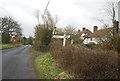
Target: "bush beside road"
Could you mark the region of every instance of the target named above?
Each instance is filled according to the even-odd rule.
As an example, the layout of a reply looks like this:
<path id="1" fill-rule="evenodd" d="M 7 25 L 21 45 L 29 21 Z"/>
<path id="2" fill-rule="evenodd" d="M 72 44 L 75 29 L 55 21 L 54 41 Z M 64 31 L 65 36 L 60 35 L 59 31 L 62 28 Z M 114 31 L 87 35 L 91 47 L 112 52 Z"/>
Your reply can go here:
<path id="1" fill-rule="evenodd" d="M 79 47 L 75 46 L 71 46 L 61 47 L 57 45 L 55 46 L 54 44 L 54 46 L 51 50 L 51 52 L 50 52 L 55 60 L 60 66 L 63 70 L 68 72 L 74 74 L 76 79 L 117 79 L 119 74 L 118 73 L 118 53 L 114 51 L 104 51 L 100 49 L 96 49 L 92 50 L 87 48 L 78 46 Z"/>

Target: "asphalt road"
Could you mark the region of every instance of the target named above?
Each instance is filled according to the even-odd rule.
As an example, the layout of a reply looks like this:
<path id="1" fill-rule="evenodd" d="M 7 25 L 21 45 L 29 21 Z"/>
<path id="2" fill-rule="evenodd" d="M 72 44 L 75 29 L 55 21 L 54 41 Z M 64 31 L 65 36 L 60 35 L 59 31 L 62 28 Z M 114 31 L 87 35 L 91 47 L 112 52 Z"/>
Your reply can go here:
<path id="1" fill-rule="evenodd" d="M 35 79 L 35 75 L 34 71 L 30 57 L 29 51 L 30 45 L 25 45 L 23 46 L 14 48 L 8 49 L 3 50 L 2 53 L 2 79 Z"/>

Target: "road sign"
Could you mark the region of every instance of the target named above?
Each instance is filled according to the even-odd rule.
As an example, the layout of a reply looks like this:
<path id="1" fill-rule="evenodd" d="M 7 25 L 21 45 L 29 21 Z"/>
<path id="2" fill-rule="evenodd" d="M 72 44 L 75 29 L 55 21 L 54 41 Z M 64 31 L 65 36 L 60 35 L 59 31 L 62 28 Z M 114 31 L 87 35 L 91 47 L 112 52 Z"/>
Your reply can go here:
<path id="1" fill-rule="evenodd" d="M 70 35 L 63 34 L 65 35 L 63 36 L 57 35 L 53 35 L 53 38 L 58 38 L 63 39 L 63 48 L 65 45 L 67 37 L 68 38 L 70 38 Z"/>

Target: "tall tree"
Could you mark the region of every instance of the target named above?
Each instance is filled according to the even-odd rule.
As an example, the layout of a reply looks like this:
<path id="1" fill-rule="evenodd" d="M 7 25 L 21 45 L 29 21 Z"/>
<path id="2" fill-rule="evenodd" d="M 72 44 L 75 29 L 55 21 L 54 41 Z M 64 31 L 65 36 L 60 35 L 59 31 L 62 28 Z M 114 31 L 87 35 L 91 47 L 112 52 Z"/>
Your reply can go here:
<path id="1" fill-rule="evenodd" d="M 113 1 L 110 0 L 110 1 L 106 3 L 106 5 L 105 10 L 108 15 L 110 18 L 112 22 L 112 24 L 113 26 L 113 22 L 116 20 L 117 14 L 117 2 L 115 2 L 112 0 Z"/>
<path id="2" fill-rule="evenodd" d="M 32 45 L 33 43 L 34 38 L 31 36 L 27 38 L 27 44 L 28 44 Z"/>
<path id="3" fill-rule="evenodd" d="M 65 27 L 63 31 L 66 33 L 64 34 L 73 35 L 74 33 L 74 36 L 76 32 L 76 28 L 70 25 L 69 25 Z"/>
<path id="4" fill-rule="evenodd" d="M 22 29 L 20 28 L 20 24 L 18 24 L 18 22 L 13 19 L 13 18 L 9 16 L 10 17 L 1 17 L 0 20 L 0 32 L 3 33 L 9 34 L 11 36 L 16 36 L 14 35 L 21 36 L 22 34 Z"/>
<path id="5" fill-rule="evenodd" d="M 48 50 L 50 46 L 49 46 L 51 41 L 52 35 L 52 34 L 54 27 L 56 27 L 57 22 L 57 18 L 56 17 L 54 18 L 50 13 L 47 9 L 46 11 L 47 12 L 41 15 L 41 16 L 43 23 L 42 25 L 40 21 L 40 25 L 39 23 L 35 28 L 35 40 L 33 45 L 36 50 L 45 51 L 47 51 Z M 41 18 L 37 16 L 36 18 L 39 20 L 38 18 Z"/>
<path id="6" fill-rule="evenodd" d="M 120 40 L 119 34 L 118 30 L 119 32 L 118 28 L 119 29 L 117 25 L 119 25 L 115 23 L 117 23 L 116 19 L 117 21 L 117 16 L 118 12 L 117 14 L 118 5 L 116 1 L 115 3 L 115 0 L 108 0 L 108 2 L 106 2 L 105 9 L 107 16 L 108 14 L 109 20 L 110 22 L 111 20 L 113 29 L 109 29 L 109 28 L 103 30 L 105 30 L 103 34 L 105 35 L 102 35 L 96 38 L 100 39 L 98 41 L 102 43 L 100 44 L 102 44 L 108 48 L 110 49 L 114 49 L 119 51 L 120 50 L 119 46 L 120 48 L 119 44 Z M 104 20 L 100 21 L 105 25 L 106 25 L 107 28 L 109 23 L 106 23 Z"/>
<path id="7" fill-rule="evenodd" d="M 71 25 L 67 25 L 69 26 L 66 26 L 63 30 L 66 35 L 70 35 L 70 39 L 67 40 L 71 40 L 69 41 L 73 44 L 80 44 L 84 41 L 78 37 L 77 34 L 76 28 Z M 72 43 L 72 41 L 73 41 L 73 42 Z"/>
<path id="8" fill-rule="evenodd" d="M 36 9 L 34 15 L 37 20 L 38 24 L 40 24 L 40 17 L 41 13 L 40 15 L 40 10 Z"/>
<path id="9" fill-rule="evenodd" d="M 58 19 L 57 15 L 53 17 L 49 11 L 47 10 L 45 14 L 41 15 L 43 16 L 43 19 L 44 25 L 47 25 L 46 27 L 48 27 L 48 24 L 50 26 L 53 28 L 54 26 L 55 28 L 58 22 Z"/>
<path id="10" fill-rule="evenodd" d="M 22 39 L 22 43 L 25 45 L 27 41 L 27 38 L 24 36 Z"/>
<path id="11" fill-rule="evenodd" d="M 10 17 L 0 17 L 0 32 L 2 35 L 3 42 L 2 40 L 3 44 L 4 42 L 4 41 L 8 41 L 6 42 L 5 43 L 9 43 L 10 42 L 10 39 L 12 36 L 18 36 L 18 37 L 22 35 L 22 29 L 20 28 L 20 24 L 18 24 L 18 22 L 13 19 L 13 18 L 9 16 Z M 9 39 L 9 40 L 7 40 L 6 39 L 7 36 L 7 39 Z M 5 37 L 5 40 L 4 39 Z"/>
<path id="12" fill-rule="evenodd" d="M 112 24 L 112 28 L 114 23 L 114 22 L 117 18 L 117 9 L 118 5 L 117 7 L 117 2 L 116 2 L 113 0 L 106 0 L 109 2 L 106 2 L 104 7 L 105 13 L 105 15 L 106 13 L 108 17 L 107 21 L 108 19 Z M 109 25 L 110 24 L 104 21 L 106 20 L 102 19 L 98 19 L 98 21 L 100 21 L 104 26 L 106 29 Z"/>

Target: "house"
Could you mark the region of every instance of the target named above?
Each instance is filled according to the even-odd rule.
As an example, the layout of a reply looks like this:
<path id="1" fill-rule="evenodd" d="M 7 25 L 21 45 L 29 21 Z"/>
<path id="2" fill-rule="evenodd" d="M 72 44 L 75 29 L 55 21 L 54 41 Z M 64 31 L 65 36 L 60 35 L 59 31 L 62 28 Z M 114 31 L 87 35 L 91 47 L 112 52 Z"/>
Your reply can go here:
<path id="1" fill-rule="evenodd" d="M 101 42 L 97 40 L 100 39 L 104 41 L 107 40 L 107 35 L 113 34 L 111 33 L 113 32 L 109 32 L 113 30 L 113 28 L 105 28 L 107 29 L 96 30 L 91 34 L 90 35 L 86 35 L 83 37 L 88 38 L 91 40 L 87 43 L 93 43 L 98 44 L 98 42 Z"/>
<path id="2" fill-rule="evenodd" d="M 15 36 L 11 38 L 11 42 L 15 43 L 16 42 L 20 39 L 16 36 Z"/>
<path id="3" fill-rule="evenodd" d="M 79 29 L 76 35 L 78 37 L 83 40 L 83 43 L 86 44 L 92 43 L 97 44 L 101 41 L 98 41 L 98 39 L 102 38 L 100 39 L 104 41 L 107 40 L 107 36 L 105 36 L 109 34 L 110 36 L 112 34 L 113 35 L 113 31 L 115 35 L 120 32 L 117 30 L 119 30 L 118 25 L 118 20 L 115 25 L 113 25 L 115 26 L 111 28 L 107 28 L 98 30 L 98 26 L 93 26 L 93 32 L 91 32 L 88 28 L 87 30 L 84 26 L 81 32 Z M 54 35 L 60 34 L 60 33 L 55 27 L 53 34 Z M 71 44 L 73 44 L 73 41 L 75 40 L 71 40 Z M 111 30 L 112 32 L 110 32 Z"/>
<path id="4" fill-rule="evenodd" d="M 91 38 L 88 38 L 84 37 L 84 36 L 92 34 L 92 32 L 84 27 L 82 31 L 78 30 L 77 36 L 81 39 L 83 39 L 83 43 L 85 44 L 89 43 L 90 39 Z"/>
<path id="5" fill-rule="evenodd" d="M 98 44 L 98 42 L 99 42 L 97 38 L 101 37 L 103 39 L 101 40 L 106 40 L 105 35 L 108 35 L 106 34 L 110 33 L 110 30 L 111 32 L 113 28 L 109 28 L 98 30 L 98 26 L 93 26 L 93 32 L 90 31 L 90 30 L 83 28 L 83 31 L 78 30 L 78 34 L 81 39 L 83 39 L 83 43 L 86 44 L 93 43 Z"/>

